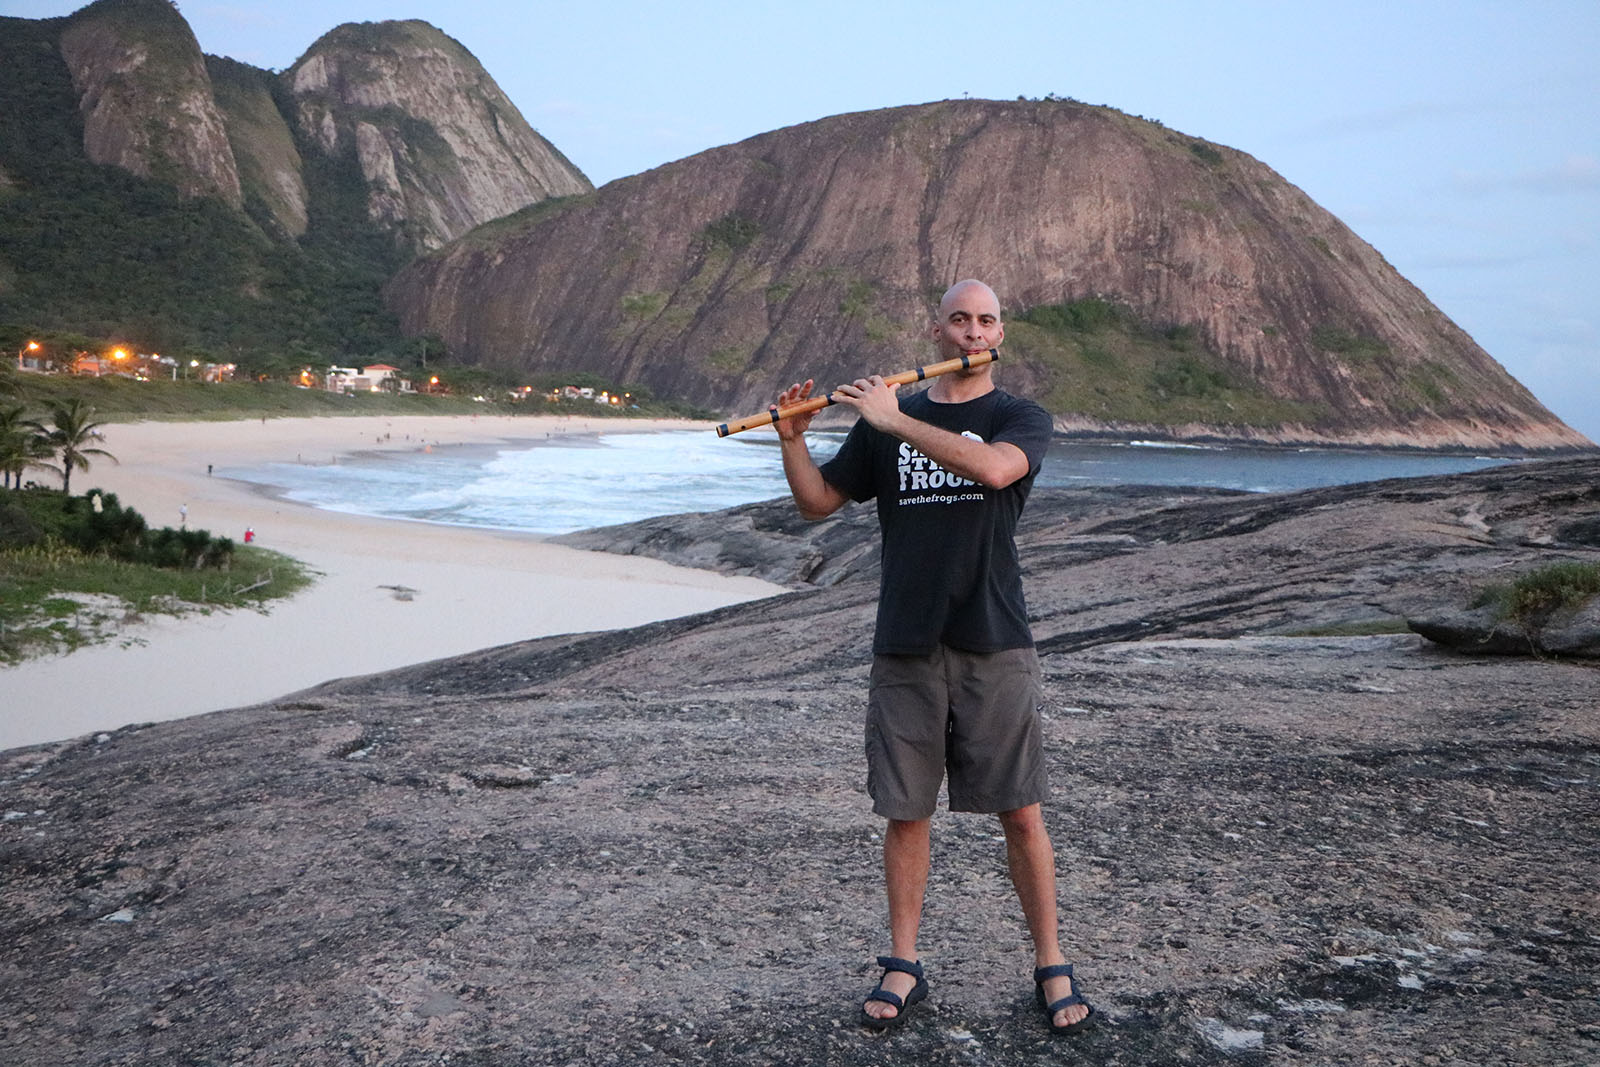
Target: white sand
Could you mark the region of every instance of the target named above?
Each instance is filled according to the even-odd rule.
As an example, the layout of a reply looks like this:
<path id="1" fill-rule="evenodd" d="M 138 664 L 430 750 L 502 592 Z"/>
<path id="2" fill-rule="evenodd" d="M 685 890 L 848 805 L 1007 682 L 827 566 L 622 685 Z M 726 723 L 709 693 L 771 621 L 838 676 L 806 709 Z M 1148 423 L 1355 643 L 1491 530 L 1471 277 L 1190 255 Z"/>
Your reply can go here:
<path id="1" fill-rule="evenodd" d="M 366 674 L 541 636 L 627 627 L 772 595 L 784 590 L 754 578 L 731 578 L 645 559 L 579 551 L 512 534 L 345 515 L 274 499 L 252 486 L 208 475 L 206 467 L 331 458 L 372 449 L 400 450 L 447 444 L 540 441 L 549 435 L 682 428 L 701 424 L 545 417 L 464 416 L 311 418 L 224 422 L 111 424 L 104 445 L 121 463 L 96 458 L 90 471 L 74 473 L 74 485 L 110 490 L 155 526 L 178 525 L 185 505 L 189 525 L 242 541 L 246 526 L 255 529 L 255 543 L 302 560 L 323 575 L 310 589 L 261 613 L 246 610 L 146 620 L 127 629 L 119 641 L 0 670 L 0 749 L 73 737 L 137 722 L 158 721 L 267 701 L 333 678 Z"/>

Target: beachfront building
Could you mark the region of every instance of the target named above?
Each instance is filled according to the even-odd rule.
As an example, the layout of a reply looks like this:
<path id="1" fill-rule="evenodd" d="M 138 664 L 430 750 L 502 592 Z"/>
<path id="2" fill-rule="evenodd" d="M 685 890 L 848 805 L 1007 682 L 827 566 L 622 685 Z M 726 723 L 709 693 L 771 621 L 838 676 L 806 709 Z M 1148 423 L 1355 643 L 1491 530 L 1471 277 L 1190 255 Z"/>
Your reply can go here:
<path id="1" fill-rule="evenodd" d="M 399 368 L 385 364 L 375 364 L 362 368 L 364 376 L 372 382 L 373 391 L 389 391 L 403 393 L 415 392 L 414 386 L 410 379 L 402 377 Z"/>
<path id="2" fill-rule="evenodd" d="M 350 393 L 371 391 L 371 383 L 357 368 L 349 367 L 330 366 L 325 379 L 325 387 L 328 391 L 338 393 Z"/>
<path id="3" fill-rule="evenodd" d="M 328 391 L 341 393 L 386 392 L 410 393 L 416 391 L 413 382 L 401 376 L 400 368 L 385 364 L 374 364 L 360 368 L 331 366 L 325 380 L 325 387 Z"/>
<path id="4" fill-rule="evenodd" d="M 46 347 L 30 339 L 19 348 L 17 359 L 17 370 L 35 373 L 52 373 L 55 368 L 54 361 L 48 356 Z"/>
<path id="5" fill-rule="evenodd" d="M 99 377 L 114 373 L 113 367 L 110 360 L 103 360 L 99 357 L 91 355 L 85 352 L 79 352 L 71 365 L 69 373 L 75 376 L 88 376 Z"/>

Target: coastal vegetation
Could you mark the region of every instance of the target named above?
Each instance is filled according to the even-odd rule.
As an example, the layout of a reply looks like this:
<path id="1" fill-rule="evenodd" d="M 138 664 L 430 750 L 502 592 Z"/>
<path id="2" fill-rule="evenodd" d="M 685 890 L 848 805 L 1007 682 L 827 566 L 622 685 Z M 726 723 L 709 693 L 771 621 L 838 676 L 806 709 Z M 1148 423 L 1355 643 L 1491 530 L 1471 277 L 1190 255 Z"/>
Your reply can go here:
<path id="1" fill-rule="evenodd" d="M 101 423 L 96 420 L 95 409 L 76 396 L 69 401 L 52 406 L 47 422 L 27 423 L 20 432 L 33 433 L 35 440 L 24 446 L 24 451 L 32 451 L 40 456 L 51 455 L 59 460 L 59 467 L 54 469 L 62 476 L 62 493 L 70 498 L 71 477 L 74 470 L 88 471 L 92 457 L 116 460 L 111 453 L 95 444 L 101 435 Z"/>
<path id="2" fill-rule="evenodd" d="M 337 392 L 278 379 L 204 382 L 187 378 L 142 380 L 114 374 L 99 377 L 58 374 L 21 374 L 0 365 L 0 408 L 22 402 L 32 419 L 76 399 L 92 406 L 104 422 L 146 419 L 195 420 L 336 415 L 368 415 L 579 414 L 589 417 L 711 418 L 712 414 L 695 406 L 657 397 L 647 385 L 615 382 L 588 372 L 520 374 L 488 368 L 436 367 L 430 361 L 427 376 L 440 379 L 435 392 Z M 600 406 L 588 398 L 556 395 L 567 386 L 629 398 L 625 405 Z M 94 341 L 95 351 L 108 351 L 110 342 Z M 0 327 L 0 345 L 14 339 Z M 44 346 L 58 352 L 64 350 L 53 339 Z M 10 344 L 13 353 L 27 344 L 27 339 Z"/>
<path id="3" fill-rule="evenodd" d="M 1510 622 L 1527 630 L 1541 625 L 1559 612 L 1575 609 L 1600 593 L 1600 564 L 1580 561 L 1562 561 L 1545 565 L 1525 573 L 1510 582 L 1492 584 L 1482 589 L 1472 604 L 1475 608 L 1490 607 L 1499 621 Z"/>
<path id="4" fill-rule="evenodd" d="M 13 664 L 29 657 L 64 651 L 114 638 L 124 626 L 150 614 L 181 614 L 242 607 L 261 608 L 272 600 L 293 594 L 311 581 L 310 572 L 289 557 L 198 530 L 150 529 L 140 513 L 122 506 L 114 494 L 92 489 L 80 496 L 32 487 L 0 495 L 0 664 Z"/>
<path id="5" fill-rule="evenodd" d="M 1012 316 L 1007 323 L 1007 347 L 1032 360 L 1047 375 L 1039 400 L 1051 411 L 1075 411 L 1110 422 L 1263 426 L 1285 423 L 1313 423 L 1325 414 L 1317 405 L 1277 399 L 1240 375 L 1205 344 L 1196 325 L 1185 323 L 1152 324 L 1126 305 L 1102 299 L 1091 298 L 1063 303 L 1035 306 Z"/>
<path id="6" fill-rule="evenodd" d="M 150 528 L 141 513 L 121 505 L 115 494 L 92 489 L 78 496 L 71 493 L 71 474 L 117 458 L 101 445 L 103 423 L 96 408 L 80 394 L 55 400 L 43 418 L 27 419 L 22 401 L 0 401 L 0 470 L 4 471 L 6 491 L 0 494 L 0 664 L 105 640 L 119 627 L 153 612 L 175 614 L 221 606 L 256 606 L 298 590 L 311 579 L 308 572 L 294 560 L 197 529 Z M 50 470 L 62 479 L 62 490 L 43 488 L 25 479 L 30 470 Z M 23 392 L 9 375 L 0 378 L 10 394 Z"/>

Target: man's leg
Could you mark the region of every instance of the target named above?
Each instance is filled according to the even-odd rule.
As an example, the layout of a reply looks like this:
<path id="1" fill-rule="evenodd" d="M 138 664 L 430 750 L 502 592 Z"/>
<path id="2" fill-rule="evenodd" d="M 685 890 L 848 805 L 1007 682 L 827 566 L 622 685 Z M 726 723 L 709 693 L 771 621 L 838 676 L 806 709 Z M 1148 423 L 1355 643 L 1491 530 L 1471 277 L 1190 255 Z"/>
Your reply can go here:
<path id="1" fill-rule="evenodd" d="M 930 861 L 930 819 L 910 820 L 889 819 L 886 827 L 883 852 L 892 944 L 891 955 L 914 962 L 918 960 L 917 940 Z M 891 972 L 883 978 L 882 988 L 903 998 L 915 986 L 915 978 L 902 972 Z M 898 1015 L 898 1009 L 883 1001 L 867 1001 L 864 1009 L 878 1019 Z"/>
<path id="2" fill-rule="evenodd" d="M 1007 856 L 1011 877 L 1025 916 L 1035 949 L 1035 967 L 1049 966 L 1066 962 L 1059 944 L 1054 853 L 1040 807 L 1038 803 L 999 814 L 1007 844 Z M 1071 993 L 1071 980 L 1064 976 L 1045 982 L 1046 1002 L 1052 1002 Z M 1076 1004 L 1061 1009 L 1055 1016 L 1055 1026 L 1065 1026 L 1078 1022 L 1089 1013 L 1085 1006 Z"/>

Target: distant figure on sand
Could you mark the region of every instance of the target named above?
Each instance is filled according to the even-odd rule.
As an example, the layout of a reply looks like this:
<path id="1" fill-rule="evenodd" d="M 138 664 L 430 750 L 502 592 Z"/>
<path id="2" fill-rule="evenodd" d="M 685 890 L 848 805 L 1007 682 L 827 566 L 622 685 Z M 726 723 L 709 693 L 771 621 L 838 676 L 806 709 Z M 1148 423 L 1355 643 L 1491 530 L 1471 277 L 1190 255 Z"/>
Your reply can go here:
<path id="1" fill-rule="evenodd" d="M 180 506 L 180 529 L 186 528 L 186 524 L 188 511 L 186 503 Z"/>
<path id="2" fill-rule="evenodd" d="M 860 415 L 836 456 L 818 468 L 804 440 L 810 413 L 776 423 L 786 477 L 799 512 L 807 519 L 824 519 L 848 502 L 876 499 L 882 539 L 881 579 L 866 725 L 867 786 L 875 812 L 888 819 L 883 847 L 892 953 L 877 960 L 885 972 L 861 1008 L 860 1022 L 875 1030 L 897 1025 L 929 989 L 916 946 L 930 861 L 930 825 L 941 783 L 948 773 L 951 810 L 996 813 L 1004 830 L 1010 873 L 1034 943 L 1036 993 L 1054 1033 L 1072 1033 L 1087 1026 L 1094 1011 L 1078 992 L 1059 944 L 1054 855 L 1040 807 L 1047 791 L 1042 747 L 1038 664 L 1023 596 L 1015 528 L 1052 436 L 1052 419 L 1039 405 L 997 390 L 987 363 L 938 377 L 925 392 L 903 398 L 877 374 L 836 388 L 832 397 Z M 966 279 L 945 292 L 930 334 L 942 361 L 999 347 L 1005 335 L 998 300 L 987 284 Z M 784 389 L 776 406 L 792 406 L 811 395 L 813 381 Z"/>
<path id="3" fill-rule="evenodd" d="M 254 533 L 253 528 L 247 527 L 243 537 L 244 543 L 249 544 L 253 542 L 254 538 Z"/>

